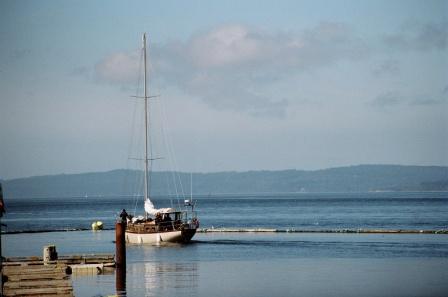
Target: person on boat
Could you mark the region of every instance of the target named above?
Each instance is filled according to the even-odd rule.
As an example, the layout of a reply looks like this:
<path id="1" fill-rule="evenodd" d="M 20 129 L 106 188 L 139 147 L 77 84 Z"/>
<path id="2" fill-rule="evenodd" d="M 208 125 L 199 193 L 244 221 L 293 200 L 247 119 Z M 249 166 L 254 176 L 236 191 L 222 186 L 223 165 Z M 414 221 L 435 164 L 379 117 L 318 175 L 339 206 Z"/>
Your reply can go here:
<path id="1" fill-rule="evenodd" d="M 122 221 L 122 222 L 126 223 L 127 220 L 129 216 L 126 211 L 124 208 L 120 214 L 120 217 Z"/>
<path id="2" fill-rule="evenodd" d="M 155 222 L 158 223 L 162 221 L 162 216 L 160 212 L 157 212 L 155 216 Z"/>

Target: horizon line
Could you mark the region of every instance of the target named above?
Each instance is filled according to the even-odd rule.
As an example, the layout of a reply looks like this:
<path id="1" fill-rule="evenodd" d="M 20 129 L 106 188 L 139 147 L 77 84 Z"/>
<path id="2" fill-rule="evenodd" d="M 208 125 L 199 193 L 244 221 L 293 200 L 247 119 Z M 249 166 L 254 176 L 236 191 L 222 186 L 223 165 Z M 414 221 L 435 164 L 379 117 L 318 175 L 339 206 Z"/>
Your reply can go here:
<path id="1" fill-rule="evenodd" d="M 330 167 L 315 169 L 299 169 L 295 168 L 283 169 L 263 169 L 241 170 L 242 171 L 234 170 L 210 171 L 188 171 L 174 170 L 152 171 L 154 173 L 174 172 L 182 174 L 206 174 L 229 173 L 236 173 L 259 172 L 273 172 L 292 171 L 313 172 L 345 168 L 367 166 L 381 166 L 404 167 L 433 167 L 448 168 L 448 165 L 414 165 L 392 164 L 383 164 L 379 163 L 377 164 L 365 164 L 349 165 L 345 165 Z M 113 169 L 101 171 L 88 171 L 82 172 L 64 173 L 66 172 L 51 174 L 31 175 L 20 177 L 7 178 L 7 179 L 0 178 L 0 181 L 8 181 L 22 179 L 41 177 L 48 177 L 66 175 L 72 175 L 95 174 L 108 173 L 116 171 L 143 171 L 143 169 L 117 168 L 118 169 Z"/>

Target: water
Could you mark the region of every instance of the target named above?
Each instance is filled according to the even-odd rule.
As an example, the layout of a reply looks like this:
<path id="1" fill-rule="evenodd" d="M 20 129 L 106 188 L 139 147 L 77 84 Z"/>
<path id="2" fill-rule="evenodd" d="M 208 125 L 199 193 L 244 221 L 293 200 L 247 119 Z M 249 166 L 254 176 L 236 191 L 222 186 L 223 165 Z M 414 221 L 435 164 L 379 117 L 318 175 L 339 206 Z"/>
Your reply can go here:
<path id="1" fill-rule="evenodd" d="M 170 244 L 159 246 L 127 246 L 127 273 L 126 290 L 127 296 L 323 296 L 392 296 L 424 296 L 445 296 L 448 291 L 448 236 L 429 234 L 328 234 L 274 233 L 266 234 L 254 233 L 234 234 L 226 233 L 212 234 L 206 233 L 197 235 L 192 243 L 187 245 Z M 22 234 L 9 234 L 5 236 L 4 253 L 8 256 L 40 254 L 42 246 L 51 243 L 56 244 L 59 254 L 100 253 L 114 253 L 114 230 L 97 232 L 87 231 Z M 109 296 L 116 293 L 115 275 L 111 273 L 97 276 L 72 276 L 76 296 Z"/>
<path id="2" fill-rule="evenodd" d="M 281 229 L 320 230 L 325 229 L 415 229 L 419 230 L 444 229 L 448 228 L 448 192 L 391 193 L 305 194 L 262 195 L 252 196 L 218 196 L 197 198 L 197 207 L 202 227 L 263 227 Z M 116 216 L 123 207 L 131 214 L 137 209 L 137 214 L 143 211 L 142 200 L 138 205 L 132 197 L 113 197 L 107 198 L 83 197 L 81 198 L 51 198 L 29 199 L 5 201 L 7 206 L 7 214 L 3 220 L 7 225 L 6 231 L 73 229 L 89 228 L 93 221 L 100 220 L 104 222 L 106 228 L 113 228 Z M 153 203 L 158 207 L 166 207 L 177 206 L 178 201 L 165 198 L 156 198 Z"/>
<path id="3" fill-rule="evenodd" d="M 320 296 L 448 296 L 448 234 L 352 234 L 330 233 L 198 233 L 189 245 L 168 244 L 157 246 L 127 245 L 126 295 L 133 296 Z M 204 197 L 199 199 L 197 205 L 202 227 L 260 227 L 308 229 L 372 228 L 385 229 L 448 229 L 448 193 L 367 193 L 362 194 L 304 194 L 284 195 Z M 93 220 L 103 220 L 108 228 L 121 208 L 133 211 L 133 200 L 116 197 L 112 199 L 88 198 L 54 199 L 31 199 L 20 201 L 5 201 L 8 212 L 4 222 L 8 223 L 8 230 L 31 230 L 71 228 L 88 228 Z M 114 253 L 114 231 L 106 230 L 98 232 L 86 231 L 10 234 L 3 235 L 2 249 L 5 256 L 40 255 L 45 244 L 56 244 L 59 254 L 102 253 Z M 102 275 L 94 276 L 72 276 L 76 296 L 109 296 L 117 293 L 114 271 Z M 170 199 L 155 199 L 158 207 L 171 206 Z"/>

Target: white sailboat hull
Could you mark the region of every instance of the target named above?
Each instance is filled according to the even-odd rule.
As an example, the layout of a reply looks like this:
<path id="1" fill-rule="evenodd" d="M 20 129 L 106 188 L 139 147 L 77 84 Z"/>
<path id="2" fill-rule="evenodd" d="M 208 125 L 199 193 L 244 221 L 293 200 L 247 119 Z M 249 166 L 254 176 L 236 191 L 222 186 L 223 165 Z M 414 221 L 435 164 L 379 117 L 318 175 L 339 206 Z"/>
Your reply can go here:
<path id="1" fill-rule="evenodd" d="M 192 230 L 185 235 L 185 231 L 177 230 L 172 231 L 163 232 L 155 233 L 137 233 L 125 232 L 125 238 L 127 243 L 134 244 L 155 244 L 165 242 L 175 242 L 179 243 L 184 242 L 188 242 L 194 234 L 196 230 Z M 187 234 L 191 232 L 192 233 L 190 237 Z"/>

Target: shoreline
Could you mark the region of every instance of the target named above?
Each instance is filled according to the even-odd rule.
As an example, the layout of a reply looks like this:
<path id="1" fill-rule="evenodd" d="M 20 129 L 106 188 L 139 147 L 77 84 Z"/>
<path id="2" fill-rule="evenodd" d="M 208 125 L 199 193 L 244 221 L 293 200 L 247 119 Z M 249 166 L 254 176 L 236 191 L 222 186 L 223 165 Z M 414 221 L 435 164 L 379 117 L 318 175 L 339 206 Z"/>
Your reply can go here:
<path id="1" fill-rule="evenodd" d="M 448 229 L 430 230 L 404 229 L 364 229 L 360 228 L 356 229 L 318 229 L 314 230 L 302 229 L 297 229 L 293 228 L 289 229 L 263 228 L 215 228 L 199 228 L 196 233 L 340 233 L 345 234 L 349 233 L 351 234 L 355 233 L 360 234 L 448 234 Z M 63 229 L 41 230 L 4 231 L 1 232 L 2 235 L 17 234 L 43 233 L 62 232 L 85 231 L 90 231 L 99 232 L 102 230 L 97 230 L 95 231 L 89 228 L 74 228 L 70 229 Z M 114 230 L 113 228 L 104 228 L 103 231 L 109 231 Z"/>

